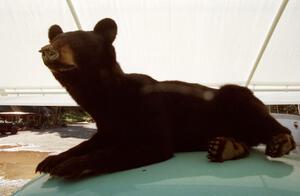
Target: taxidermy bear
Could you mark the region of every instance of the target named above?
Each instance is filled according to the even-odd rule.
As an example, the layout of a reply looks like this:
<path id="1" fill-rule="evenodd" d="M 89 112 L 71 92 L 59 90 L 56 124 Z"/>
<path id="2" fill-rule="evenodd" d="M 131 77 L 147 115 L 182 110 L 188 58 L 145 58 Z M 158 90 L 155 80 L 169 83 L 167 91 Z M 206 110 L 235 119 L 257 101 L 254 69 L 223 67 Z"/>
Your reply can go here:
<path id="1" fill-rule="evenodd" d="M 77 31 L 64 33 L 58 25 L 51 26 L 48 35 L 51 44 L 45 46 L 40 50 L 44 63 L 77 103 L 90 114 L 97 124 L 98 132 L 90 139 L 69 150 L 57 155 L 48 157 L 38 165 L 36 171 L 48 173 L 52 175 L 72 179 L 94 174 L 106 173 L 134 168 L 163 161 L 172 157 L 174 152 L 191 151 L 207 151 L 209 160 L 219 162 L 245 157 L 249 152 L 249 148 L 261 144 L 266 144 L 266 155 L 273 157 L 279 157 L 290 152 L 296 146 L 290 131 L 277 122 L 268 112 L 264 104 L 254 96 L 252 92 L 246 88 L 234 85 L 225 85 L 219 89 L 215 89 L 195 84 L 177 81 L 158 81 L 146 75 L 140 74 L 125 74 L 117 63 L 115 50 L 112 44 L 117 34 L 117 24 L 111 19 L 103 19 L 97 23 L 92 31 Z"/>

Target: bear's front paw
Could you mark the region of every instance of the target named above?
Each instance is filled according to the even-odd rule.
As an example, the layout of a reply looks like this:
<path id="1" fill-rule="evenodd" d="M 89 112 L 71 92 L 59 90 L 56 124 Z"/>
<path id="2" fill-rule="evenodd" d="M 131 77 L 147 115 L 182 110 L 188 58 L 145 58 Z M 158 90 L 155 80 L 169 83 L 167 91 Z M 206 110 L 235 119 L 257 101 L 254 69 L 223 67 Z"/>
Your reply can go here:
<path id="1" fill-rule="evenodd" d="M 249 153 L 248 147 L 244 144 L 238 142 L 232 138 L 224 137 L 217 137 L 209 142 L 208 151 L 208 156 L 207 154 L 208 159 L 209 159 L 214 162 L 222 162 L 226 160 L 241 158 L 245 156 Z"/>
<path id="2" fill-rule="evenodd" d="M 37 167 L 35 172 L 51 173 L 49 172 L 56 166 L 65 160 L 66 160 L 66 156 L 65 156 L 61 154 L 57 155 L 55 155 L 49 156 L 43 160 L 43 161 L 39 163 Z"/>
<path id="3" fill-rule="evenodd" d="M 95 171 L 92 169 L 93 161 L 89 160 L 89 157 L 87 156 L 79 156 L 77 157 L 73 157 L 61 163 L 54 168 L 50 171 L 50 175 L 62 177 L 66 179 L 78 179 L 85 176 L 90 175 Z"/>
<path id="4" fill-rule="evenodd" d="M 296 145 L 292 135 L 286 133 L 282 133 L 275 136 L 273 136 L 271 140 L 267 145 L 266 149 L 265 154 L 272 157 L 280 157 L 286 154 L 287 154 L 294 149 L 295 149 Z"/>

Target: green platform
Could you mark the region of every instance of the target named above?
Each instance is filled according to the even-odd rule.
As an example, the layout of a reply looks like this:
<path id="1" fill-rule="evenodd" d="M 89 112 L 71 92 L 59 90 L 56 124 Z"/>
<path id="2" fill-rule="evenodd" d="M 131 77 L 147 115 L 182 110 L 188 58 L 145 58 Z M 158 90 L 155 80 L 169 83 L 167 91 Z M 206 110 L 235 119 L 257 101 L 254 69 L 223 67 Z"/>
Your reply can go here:
<path id="1" fill-rule="evenodd" d="M 126 171 L 89 178 L 76 182 L 69 182 L 59 178 L 52 178 L 47 175 L 43 175 L 24 186 L 22 190 L 19 191 L 14 195 L 19 196 L 23 195 L 34 196 L 75 195 L 82 196 L 97 195 L 102 196 L 180 196 L 219 195 L 223 196 L 230 195 L 249 195 L 253 196 L 264 195 L 268 195 L 273 196 L 282 195 L 286 196 L 291 195 L 300 196 L 300 155 L 294 154 L 278 159 L 270 159 L 265 157 L 263 153 L 258 150 L 253 150 L 250 156 L 244 159 L 219 163 L 213 163 L 208 161 L 205 152 L 179 153 L 173 158 L 164 162 Z"/>

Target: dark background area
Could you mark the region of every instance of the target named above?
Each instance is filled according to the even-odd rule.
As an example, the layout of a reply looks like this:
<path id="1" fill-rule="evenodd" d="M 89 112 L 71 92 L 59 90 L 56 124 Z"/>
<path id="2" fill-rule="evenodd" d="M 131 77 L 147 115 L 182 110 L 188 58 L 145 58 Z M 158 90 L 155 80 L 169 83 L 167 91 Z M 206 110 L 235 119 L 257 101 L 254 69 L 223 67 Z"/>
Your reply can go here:
<path id="1" fill-rule="evenodd" d="M 49 107 L 43 106 L 0 106 L 0 112 L 26 112 L 33 113 L 38 115 L 38 117 L 34 119 L 35 122 L 26 123 L 26 119 L 20 119 L 24 121 L 23 123 L 27 125 L 27 128 L 36 128 L 38 129 L 42 128 L 46 128 L 61 127 L 71 123 L 86 122 L 93 122 L 93 119 L 84 111 L 79 107 L 63 107 L 53 106 Z M 299 106 L 295 104 L 293 105 L 266 105 L 270 113 L 277 113 L 286 114 L 299 115 Z"/>
<path id="2" fill-rule="evenodd" d="M 267 105 L 268 109 L 270 112 L 271 113 L 275 113 L 290 114 L 299 115 L 299 106 L 295 104 L 296 105 Z"/>

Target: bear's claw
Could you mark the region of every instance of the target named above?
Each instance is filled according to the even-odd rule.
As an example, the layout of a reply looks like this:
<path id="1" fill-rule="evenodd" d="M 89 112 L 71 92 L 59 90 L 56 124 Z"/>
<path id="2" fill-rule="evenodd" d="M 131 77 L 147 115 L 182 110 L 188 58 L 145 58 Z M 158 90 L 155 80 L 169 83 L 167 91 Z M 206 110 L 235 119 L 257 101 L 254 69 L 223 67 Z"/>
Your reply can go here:
<path id="1" fill-rule="evenodd" d="M 67 158 L 61 155 L 60 153 L 59 155 L 55 155 L 49 156 L 46 158 L 41 162 L 40 162 L 36 168 L 36 171 L 34 172 L 46 173 L 50 173 L 51 170 L 56 166 L 62 162 Z"/>
<path id="2" fill-rule="evenodd" d="M 90 162 L 89 161 L 86 157 L 87 156 L 80 156 L 78 157 L 73 157 L 61 163 L 56 166 L 49 172 L 51 176 L 57 176 L 62 177 L 66 179 L 78 179 L 87 174 L 92 173 L 93 170 L 90 170 L 89 165 Z"/>

